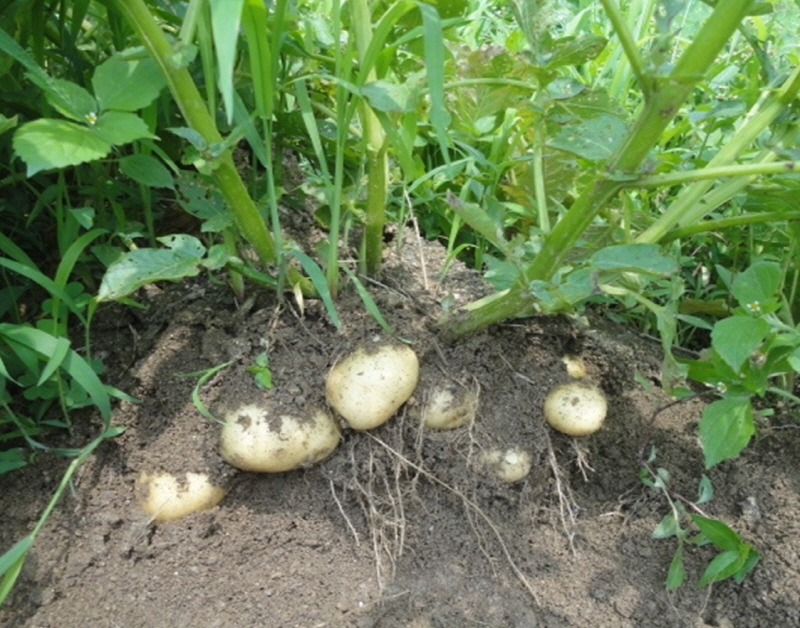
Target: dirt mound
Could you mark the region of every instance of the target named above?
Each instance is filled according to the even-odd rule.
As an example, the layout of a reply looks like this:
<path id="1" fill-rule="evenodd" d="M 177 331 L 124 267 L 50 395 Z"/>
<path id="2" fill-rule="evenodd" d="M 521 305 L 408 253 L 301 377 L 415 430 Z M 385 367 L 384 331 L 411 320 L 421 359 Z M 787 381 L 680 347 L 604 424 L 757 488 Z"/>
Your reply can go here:
<path id="1" fill-rule="evenodd" d="M 657 382 L 658 347 L 620 330 L 600 331 L 580 328 L 564 319 L 541 317 L 499 326 L 447 346 L 437 342 L 436 321 L 446 309 L 475 296 L 483 287 L 467 271 L 452 272 L 442 284 L 436 278 L 442 255 L 429 245 L 424 265 L 414 246 L 395 254 L 383 284 L 371 287 L 380 308 L 399 336 L 411 340 L 422 364 L 422 380 L 415 396 L 387 425 L 368 433 L 347 432 L 336 454 L 313 468 L 275 475 L 247 474 L 223 464 L 217 452 L 218 425 L 200 415 L 191 397 L 197 378 L 185 375 L 228 362 L 201 389 L 200 398 L 213 414 L 242 399 L 263 395 L 247 368 L 266 350 L 275 387 L 271 394 L 300 407 L 324 402 L 324 376 L 332 363 L 356 344 L 387 336 L 353 293 L 337 301 L 344 328 L 336 332 L 319 302 L 307 302 L 303 313 L 265 293 L 237 305 L 228 290 L 205 279 L 146 290 L 143 311 L 113 306 L 102 312 L 94 329 L 95 347 L 109 368 L 105 379 L 140 400 L 119 404 L 113 422 L 128 429 L 85 464 L 38 538 L 15 589 L 0 614 L 0 623 L 8 628 L 355 627 L 446 628 L 456 626 L 526 627 L 766 627 L 800 625 L 800 577 L 795 567 L 800 549 L 798 430 L 763 426 L 759 439 L 740 459 L 720 465 L 710 474 L 717 492 L 708 510 L 740 531 L 764 554 L 761 563 L 742 585 L 726 582 L 701 590 L 689 584 L 672 594 L 663 587 L 674 544 L 650 538 L 667 505 L 639 482 L 637 458 L 651 413 L 669 401 L 655 389 L 645 392 L 634 376 Z M 592 437 L 574 441 L 544 426 L 540 405 L 548 389 L 567 378 L 562 356 L 579 353 L 610 401 L 605 428 Z M 153 471 L 208 471 L 230 491 L 218 507 L 171 523 L 155 524 L 137 507 L 133 488 L 140 472 Z M 0 547 L 6 548 L 30 530 L 65 468 L 64 460 L 42 455 L 34 466 L 0 477 Z M 695 434 L 701 406 L 696 400 L 659 414 L 651 439 L 677 487 L 692 496 L 703 468 Z M 446 432 L 423 431 L 418 416 L 429 383 L 438 378 L 478 388 L 480 410 L 473 426 Z M 521 447 L 531 454 L 534 468 L 524 481 L 502 484 L 479 465 L 480 453 L 490 447 Z M 695 581 L 715 552 L 708 548 L 688 548 L 689 581 Z"/>

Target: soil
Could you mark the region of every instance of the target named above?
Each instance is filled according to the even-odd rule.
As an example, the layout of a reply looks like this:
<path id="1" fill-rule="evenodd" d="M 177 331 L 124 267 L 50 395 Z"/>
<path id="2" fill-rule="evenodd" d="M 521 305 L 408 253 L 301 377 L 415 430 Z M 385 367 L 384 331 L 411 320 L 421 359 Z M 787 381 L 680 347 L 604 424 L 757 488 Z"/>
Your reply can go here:
<path id="1" fill-rule="evenodd" d="M 658 389 L 659 346 L 623 329 L 581 325 L 563 318 L 537 317 L 494 327 L 449 345 L 438 341 L 436 322 L 447 311 L 477 296 L 484 289 L 475 276 L 455 266 L 440 282 L 443 255 L 437 246 L 410 240 L 392 251 L 382 283 L 369 285 L 380 310 L 400 337 L 411 340 L 422 364 L 422 379 L 413 398 L 386 424 L 369 432 L 345 431 L 336 453 L 315 466 L 278 475 L 240 472 L 221 461 L 216 447 L 219 425 L 203 416 L 191 399 L 198 372 L 230 361 L 200 388 L 199 398 L 217 418 L 243 402 L 264 399 L 300 410 L 324 406 L 324 377 L 331 365 L 354 347 L 389 338 L 353 291 L 336 301 L 343 326 L 337 332 L 319 301 L 279 303 L 272 294 L 256 292 L 239 304 L 225 286 L 208 278 L 147 288 L 137 296 L 144 310 L 112 305 L 102 309 L 93 328 L 94 348 L 107 366 L 104 380 L 138 400 L 117 402 L 112 423 L 127 428 L 121 436 L 104 443 L 82 467 L 43 528 L 0 615 L 0 625 L 10 628 L 214 628 L 374 628 L 515 627 L 519 628 L 648 627 L 769 628 L 800 625 L 800 474 L 797 463 L 800 433 L 788 417 L 763 418 L 757 438 L 743 455 L 708 472 L 716 492 L 705 511 L 729 524 L 762 553 L 761 562 L 742 584 L 727 581 L 703 588 L 694 585 L 716 552 L 710 547 L 686 546 L 687 585 L 669 593 L 663 584 L 676 546 L 674 539 L 653 539 L 652 532 L 669 508 L 663 495 L 639 481 L 639 457 L 645 440 L 658 451 L 654 465 L 668 469 L 673 489 L 693 499 L 704 468 L 695 433 L 703 403 L 695 399 L 652 415 L 671 401 Z M 609 416 L 599 433 L 576 440 L 546 428 L 540 408 L 547 390 L 568 378 L 562 356 L 578 354 L 609 399 Z M 0 548 L 6 549 L 31 530 L 59 482 L 68 461 L 42 453 L 33 465 L 0 477 Z M 140 509 L 135 483 L 141 472 L 207 472 L 229 492 L 216 508 L 158 524 Z M 478 416 L 472 426 L 440 432 L 423 429 L 418 417 L 435 380 L 479 390 Z M 481 453 L 496 447 L 525 449 L 534 461 L 529 475 L 517 483 L 502 483 L 480 464 Z M 266 350 L 275 388 L 260 391 L 247 367 Z M 86 443 L 99 426 L 97 417 L 77 415 L 75 441 Z"/>

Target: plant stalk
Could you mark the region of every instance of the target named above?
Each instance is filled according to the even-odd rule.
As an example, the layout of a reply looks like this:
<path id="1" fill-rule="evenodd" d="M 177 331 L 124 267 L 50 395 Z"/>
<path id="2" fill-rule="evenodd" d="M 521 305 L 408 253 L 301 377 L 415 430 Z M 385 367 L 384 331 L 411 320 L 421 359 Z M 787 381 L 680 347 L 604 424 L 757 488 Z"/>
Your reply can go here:
<path id="1" fill-rule="evenodd" d="M 187 68 L 178 66 L 175 61 L 175 52 L 143 0 L 108 0 L 124 16 L 165 76 L 170 90 L 175 101 L 188 125 L 201 134 L 209 145 L 221 144 L 222 138 Z M 217 165 L 212 175 L 222 194 L 234 214 L 238 226 L 242 234 L 252 246 L 262 263 L 268 265 L 276 262 L 276 253 L 273 241 L 260 214 L 236 169 L 230 150 L 226 149 L 217 159 Z"/>

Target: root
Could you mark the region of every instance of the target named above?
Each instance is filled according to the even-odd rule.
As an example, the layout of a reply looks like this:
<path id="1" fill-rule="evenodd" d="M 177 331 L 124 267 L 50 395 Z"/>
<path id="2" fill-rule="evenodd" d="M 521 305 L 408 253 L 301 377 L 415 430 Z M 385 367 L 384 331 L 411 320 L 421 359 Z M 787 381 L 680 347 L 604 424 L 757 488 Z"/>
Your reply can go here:
<path id="1" fill-rule="evenodd" d="M 507 562 L 518 579 L 530 594 L 538 606 L 542 605 L 535 590 L 512 557 L 500 531 L 491 519 L 479 506 L 460 491 L 437 477 L 420 465 L 410 460 L 379 438 L 371 434 L 365 433 L 369 438 L 394 456 L 405 465 L 415 470 L 421 475 L 440 486 L 460 499 L 468 511 L 484 522 L 494 535 L 501 548 Z M 492 560 L 481 544 L 481 549 L 490 561 Z M 470 521 L 474 530 L 476 530 L 471 516 Z"/>
<path id="2" fill-rule="evenodd" d="M 571 488 L 568 483 L 564 478 L 564 472 L 557 460 L 550 436 L 546 434 L 548 459 L 555 482 L 557 495 L 559 502 L 559 515 L 564 533 L 566 534 L 571 552 L 576 555 L 574 543 L 576 520 L 576 515 L 578 510 L 578 506 Z"/>

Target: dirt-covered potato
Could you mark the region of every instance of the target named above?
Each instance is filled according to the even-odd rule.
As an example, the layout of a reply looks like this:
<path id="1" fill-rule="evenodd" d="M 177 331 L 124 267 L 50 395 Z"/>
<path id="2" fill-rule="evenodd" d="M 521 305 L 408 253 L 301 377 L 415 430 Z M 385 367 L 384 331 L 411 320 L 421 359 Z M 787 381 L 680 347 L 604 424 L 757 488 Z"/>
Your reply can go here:
<path id="1" fill-rule="evenodd" d="M 162 522 L 177 519 L 193 512 L 207 510 L 217 505 L 226 492 L 220 487 L 212 484 L 207 474 L 189 472 L 178 476 L 165 472 L 142 472 L 137 480 L 135 488 L 137 500 L 144 511 L 157 522 Z"/>
<path id="2" fill-rule="evenodd" d="M 553 428 L 566 434 L 574 436 L 580 436 L 594 433 L 600 428 L 606 416 L 607 410 L 607 401 L 601 390 L 588 382 L 576 381 L 558 386 L 549 392 L 544 403 L 544 414 L 547 421 Z"/>
<path id="3" fill-rule="evenodd" d="M 220 449 L 223 459 L 230 464 L 245 471 L 265 472 L 282 472 L 310 465 L 327 457 L 336 447 L 340 440 L 339 426 L 329 413 L 321 409 L 316 409 L 306 415 L 282 413 L 271 415 L 267 407 L 251 404 L 238 408 L 226 414 L 220 437 Z"/>
<path id="4" fill-rule="evenodd" d="M 368 348 L 361 347 L 335 364 L 331 369 L 326 380 L 326 395 L 328 402 L 345 420 L 353 429 L 364 430 L 374 428 L 386 422 L 413 393 L 419 378 L 419 363 L 416 354 L 407 345 L 383 344 Z"/>
<path id="5" fill-rule="evenodd" d="M 508 483 L 516 482 L 526 477 L 530 473 L 532 463 L 530 454 L 526 451 L 517 447 L 505 449 L 489 449 L 481 452 L 479 459 L 482 466 L 501 481 Z"/>
<path id="6" fill-rule="evenodd" d="M 423 425 L 430 429 L 447 430 L 471 424 L 475 419 L 478 407 L 478 397 L 477 390 L 468 388 L 456 383 L 442 382 L 432 387 L 427 396 L 422 412 Z"/>

